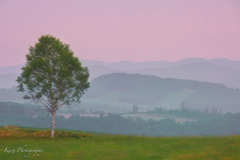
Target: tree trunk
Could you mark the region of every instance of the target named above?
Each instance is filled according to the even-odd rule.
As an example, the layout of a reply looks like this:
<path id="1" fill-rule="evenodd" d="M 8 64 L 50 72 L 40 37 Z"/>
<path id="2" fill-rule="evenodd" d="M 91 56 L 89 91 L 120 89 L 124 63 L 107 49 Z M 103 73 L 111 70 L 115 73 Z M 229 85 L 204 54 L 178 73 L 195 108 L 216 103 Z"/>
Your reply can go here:
<path id="1" fill-rule="evenodd" d="M 52 114 L 52 118 L 51 127 L 51 137 L 53 138 L 54 137 L 54 133 L 55 121 L 55 116 L 56 112 L 55 110 Z"/>

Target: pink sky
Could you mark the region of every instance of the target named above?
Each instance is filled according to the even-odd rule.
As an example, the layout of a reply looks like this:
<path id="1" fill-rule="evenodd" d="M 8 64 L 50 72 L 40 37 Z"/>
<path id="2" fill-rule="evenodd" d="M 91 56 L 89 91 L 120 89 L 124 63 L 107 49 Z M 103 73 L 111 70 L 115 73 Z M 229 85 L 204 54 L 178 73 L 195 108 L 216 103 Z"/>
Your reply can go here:
<path id="1" fill-rule="evenodd" d="M 28 51 L 29 46 L 34 44 L 41 35 L 50 34 L 69 44 L 74 52 L 80 59 L 97 60 L 108 62 L 113 62 L 125 60 L 134 62 L 145 61 L 159 61 L 163 60 L 176 61 L 186 58 L 192 57 L 209 59 L 216 58 L 225 58 L 240 61 L 240 0 L 67 0 L 54 0 L 50 1 L 44 0 L 23 0 L 19 1 L 11 0 L 0 0 L 0 66 L 7 66 L 19 64 L 25 62 L 25 56 Z"/>

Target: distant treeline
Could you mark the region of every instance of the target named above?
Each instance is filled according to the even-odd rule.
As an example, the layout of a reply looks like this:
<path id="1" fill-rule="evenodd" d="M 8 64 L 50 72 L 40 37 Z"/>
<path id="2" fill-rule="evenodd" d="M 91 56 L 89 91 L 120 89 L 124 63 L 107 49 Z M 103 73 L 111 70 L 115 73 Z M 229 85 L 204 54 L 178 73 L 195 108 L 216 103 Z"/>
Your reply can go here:
<path id="1" fill-rule="evenodd" d="M 27 104 L 18 103 L 12 102 L 0 102 L 0 112 L 1 116 L 8 116 L 6 117 L 13 116 L 34 116 L 34 114 L 38 114 L 38 112 L 36 112 L 36 107 L 35 105 Z"/>
<path id="2" fill-rule="evenodd" d="M 73 115 L 68 119 L 66 119 L 62 116 L 56 116 L 56 128 L 69 129 L 79 130 L 86 131 L 91 131 L 118 134 L 135 134 L 139 135 L 160 136 L 171 136 L 208 135 L 231 135 L 240 134 L 240 113 L 227 113 L 223 114 L 219 112 L 206 112 L 194 110 L 185 110 L 183 106 L 182 110 L 169 110 L 158 108 L 151 112 L 156 114 L 173 115 L 171 116 L 193 118 L 197 121 L 186 122 L 182 124 L 177 122 L 172 119 L 164 119 L 159 121 L 155 121 L 151 119 L 147 121 L 140 118 L 133 119 L 129 118 L 129 119 L 124 118 L 117 114 L 110 114 L 107 116 L 101 116 L 98 118 L 85 117 L 81 117 L 78 115 Z M 14 111 L 14 109 L 9 105 L 8 107 L 12 109 L 12 113 L 6 114 L 6 112 L 2 112 L 4 107 L 1 107 L 0 117 L 0 125 L 14 125 L 26 127 L 49 128 L 51 123 L 51 119 L 50 115 L 44 114 L 39 115 L 34 118 L 29 113 L 25 113 L 19 110 Z M 19 105 L 18 108 L 22 108 Z M 29 109 L 25 109 L 26 112 Z"/>

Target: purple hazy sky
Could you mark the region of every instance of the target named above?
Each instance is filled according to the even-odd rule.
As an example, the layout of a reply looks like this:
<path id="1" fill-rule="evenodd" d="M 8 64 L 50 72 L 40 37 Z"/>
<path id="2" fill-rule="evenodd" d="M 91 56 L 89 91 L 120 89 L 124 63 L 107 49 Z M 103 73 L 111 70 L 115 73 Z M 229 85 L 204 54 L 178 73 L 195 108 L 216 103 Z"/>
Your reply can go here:
<path id="1" fill-rule="evenodd" d="M 107 62 L 112 62 L 125 60 L 134 62 L 145 61 L 159 61 L 163 60 L 174 61 L 180 60 L 185 58 L 194 57 L 210 59 L 215 58 L 226 58 L 240 61 L 240 0 L 53 0 L 49 1 L 45 0 L 23 0 L 19 1 L 11 0 L 0 0 L 0 66 L 6 66 L 18 64 L 25 62 L 25 56 L 28 51 L 29 46 L 35 43 L 41 35 L 50 34 L 58 38 L 65 43 L 70 44 L 71 48 L 80 59 L 99 60 Z"/>

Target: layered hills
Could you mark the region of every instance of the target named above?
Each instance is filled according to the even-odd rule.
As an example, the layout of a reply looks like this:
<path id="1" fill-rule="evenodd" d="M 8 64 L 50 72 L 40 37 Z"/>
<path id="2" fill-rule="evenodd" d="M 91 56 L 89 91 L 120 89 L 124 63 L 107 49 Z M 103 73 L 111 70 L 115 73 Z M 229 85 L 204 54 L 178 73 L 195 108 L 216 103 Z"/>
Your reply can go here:
<path id="1" fill-rule="evenodd" d="M 194 80 L 208 82 L 221 83 L 229 87 L 240 88 L 240 62 L 236 61 L 232 61 L 227 59 L 214 59 L 210 60 L 195 58 L 190 58 L 175 62 L 162 61 L 148 62 L 142 62 L 136 63 L 125 61 L 118 62 L 112 63 L 107 63 L 99 61 L 81 60 L 83 66 L 88 66 L 90 73 L 90 81 L 102 75 L 113 73 L 130 73 L 134 74 L 136 73 L 148 75 L 152 75 L 157 76 L 163 78 L 172 78 Z M 21 67 L 25 64 L 20 65 L 5 67 L 0 67 L 0 88 L 10 88 L 17 84 L 15 80 L 21 71 Z"/>
<path id="2" fill-rule="evenodd" d="M 186 107 L 188 108 L 204 110 L 209 109 L 218 109 L 224 111 L 240 111 L 240 89 L 235 89 L 229 88 L 222 84 L 189 80 L 185 80 L 168 78 L 161 78 L 154 76 L 145 75 L 137 74 L 113 73 L 114 74 L 104 75 L 99 77 L 95 79 L 91 82 L 91 86 L 88 93 L 83 97 L 89 99 L 94 99 L 105 100 L 124 103 L 137 104 L 154 107 L 173 108 L 178 108 L 183 101 Z"/>
<path id="3" fill-rule="evenodd" d="M 89 90 L 86 93 L 82 98 L 82 103 L 79 105 L 83 108 L 105 111 L 106 112 L 128 112 L 132 110 L 133 103 L 134 104 L 138 105 L 140 111 L 145 111 L 154 109 L 155 107 L 159 107 L 171 109 L 180 109 L 180 104 L 184 103 L 185 107 L 189 109 L 194 109 L 203 111 L 210 110 L 216 110 L 224 112 L 233 111 L 231 112 L 236 112 L 240 111 L 240 89 L 229 88 L 222 84 L 207 82 L 203 82 L 191 80 L 187 80 L 168 78 L 161 78 L 154 76 L 137 74 L 115 73 L 109 74 L 100 76 L 91 81 Z M 0 89 L 0 101 L 18 101 L 22 100 L 23 94 L 16 91 L 17 87 L 13 87 L 10 89 Z"/>

